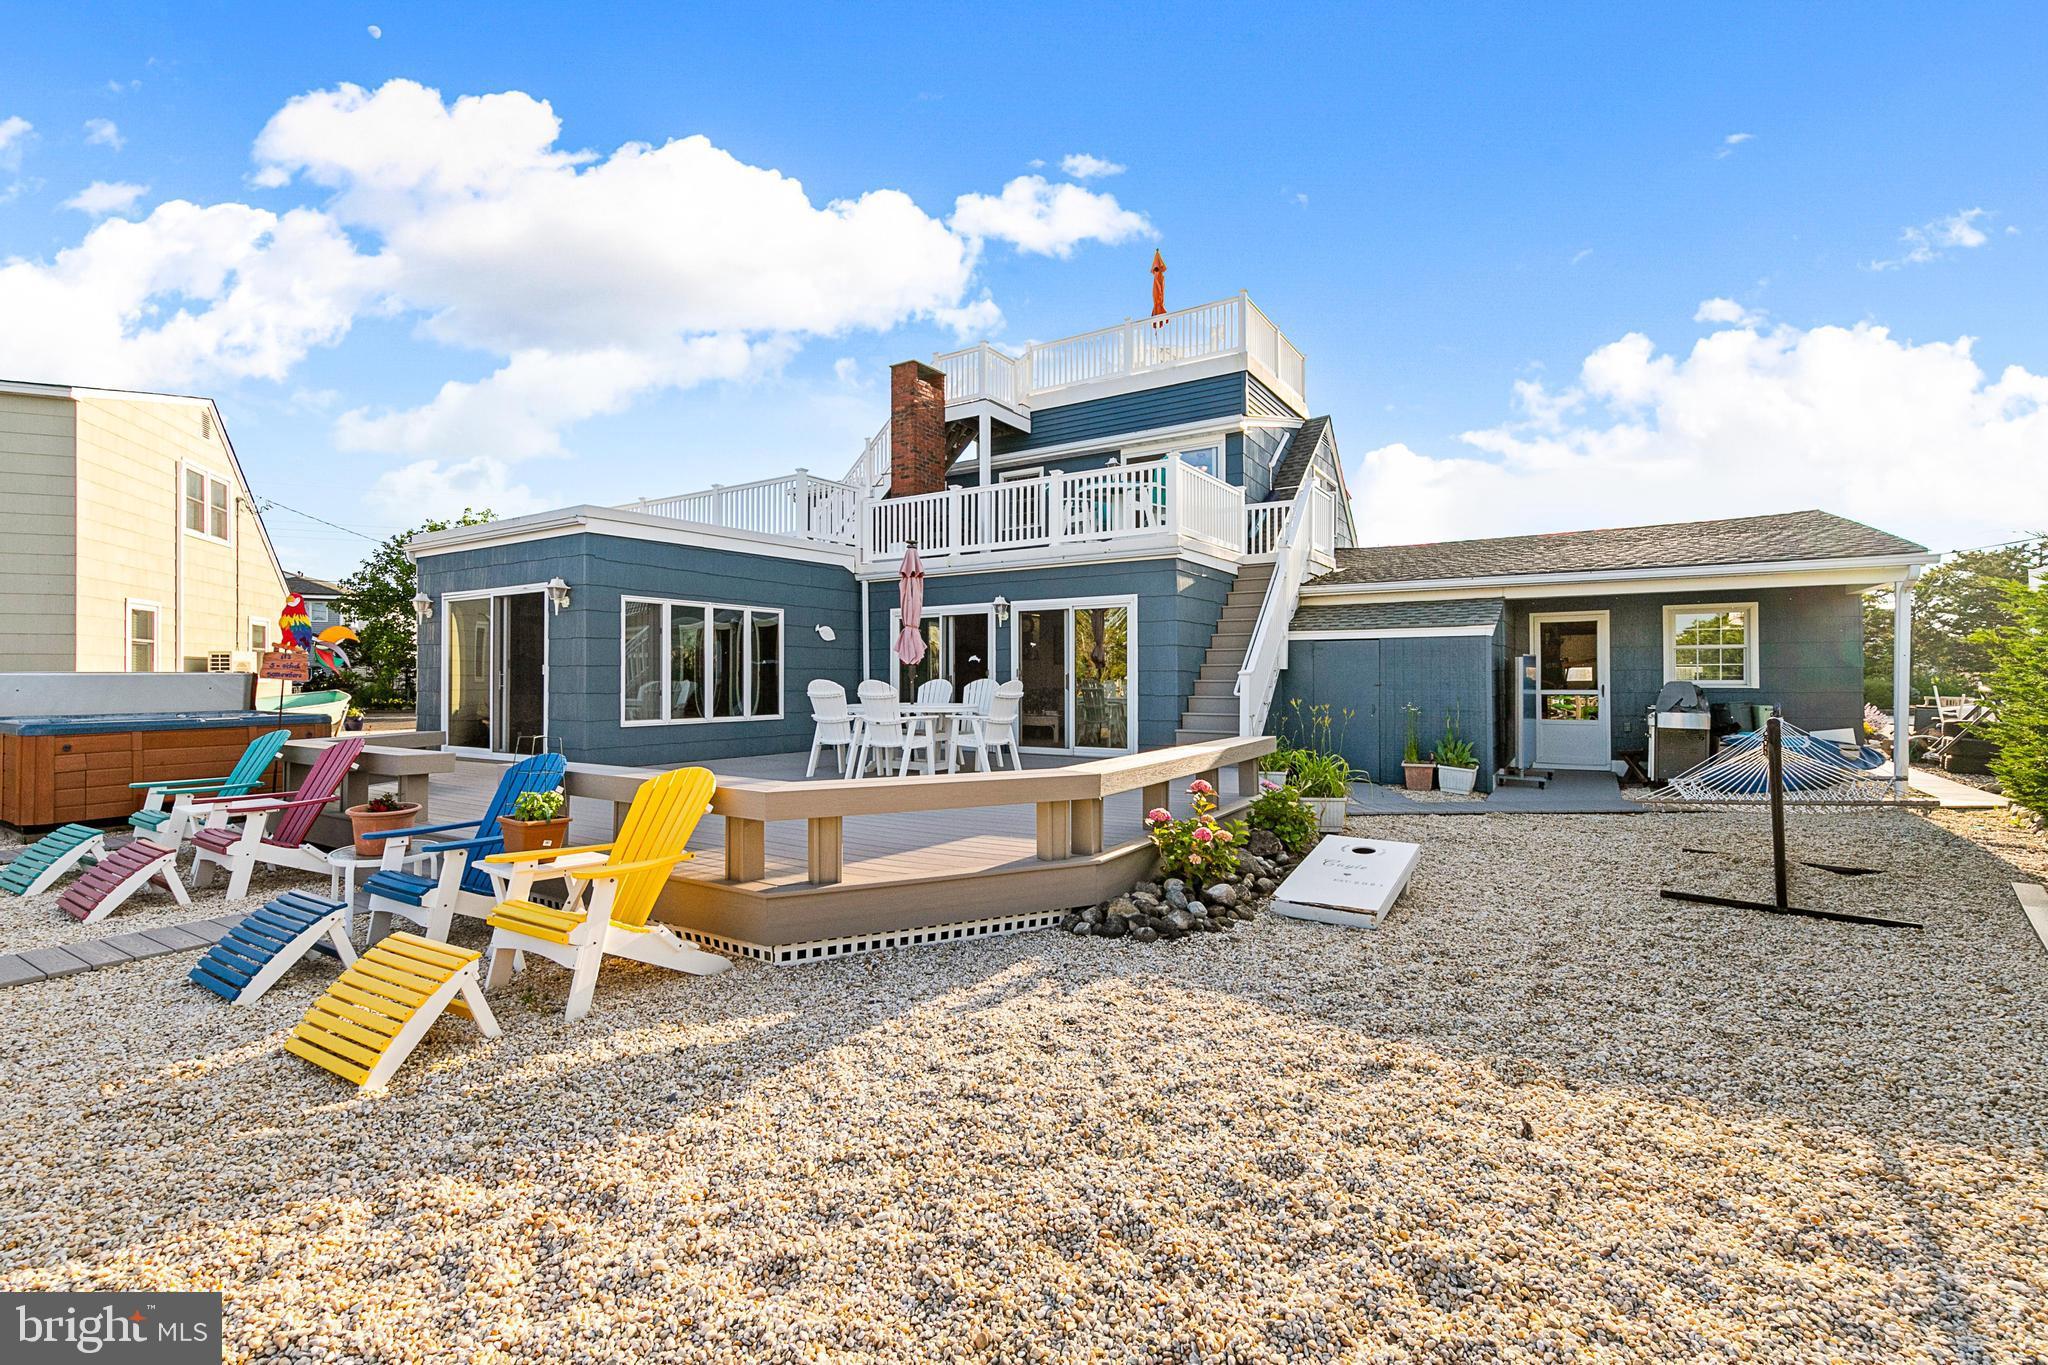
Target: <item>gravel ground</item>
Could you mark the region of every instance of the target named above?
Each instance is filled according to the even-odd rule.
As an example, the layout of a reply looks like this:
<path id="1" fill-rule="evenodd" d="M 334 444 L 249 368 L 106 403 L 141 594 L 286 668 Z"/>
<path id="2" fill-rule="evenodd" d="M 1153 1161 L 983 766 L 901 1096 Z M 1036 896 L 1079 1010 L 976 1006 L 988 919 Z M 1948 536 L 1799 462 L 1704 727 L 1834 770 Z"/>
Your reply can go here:
<path id="1" fill-rule="evenodd" d="M 1767 864 L 1678 854 L 1683 844 L 1760 854 L 1764 827 L 1753 814 L 1359 818 L 1353 830 L 1425 844 L 1412 888 L 1377 934 L 1275 919 L 1151 947 L 1042 934 L 784 970 L 745 964 L 708 981 L 608 965 L 591 1018 L 560 1023 L 565 975 L 542 967 L 496 998 L 506 1037 L 485 1045 L 460 1020 L 443 1023 L 385 1096 L 365 1096 L 281 1052 L 279 1039 L 332 969 L 309 965 L 252 1009 L 229 1008 L 183 983 L 181 956 L 0 992 L 6 1132 L 0 1287 L 218 1287 L 228 1294 L 228 1359 L 493 1360 L 2039 1359 L 2048 1351 L 2048 966 L 2007 885 L 2048 871 L 2041 839 L 1985 816 L 1800 812 L 1793 823 L 1797 854 L 1887 867 L 1880 879 L 1796 873 L 1799 902 L 1925 918 L 1925 932 L 1856 928 L 1660 901 L 1659 883 L 1763 894 Z"/>

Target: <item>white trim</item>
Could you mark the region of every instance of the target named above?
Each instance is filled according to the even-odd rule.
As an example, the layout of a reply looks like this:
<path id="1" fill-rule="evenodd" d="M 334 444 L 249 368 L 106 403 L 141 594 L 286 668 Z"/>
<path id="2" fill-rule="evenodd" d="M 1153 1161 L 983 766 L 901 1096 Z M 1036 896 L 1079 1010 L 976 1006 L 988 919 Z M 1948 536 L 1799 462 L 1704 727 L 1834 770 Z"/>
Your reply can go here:
<path id="1" fill-rule="evenodd" d="M 691 599 L 674 599 L 636 594 L 621 594 L 618 608 L 620 669 L 617 720 L 621 728 L 637 728 L 741 724 L 784 720 L 788 677 L 788 638 L 785 608 Z M 661 715 L 653 719 L 629 720 L 626 715 L 626 649 L 625 614 L 630 605 L 661 607 L 660 647 L 658 657 Z M 672 620 L 676 607 L 704 612 L 704 715 L 696 717 L 670 717 L 670 669 Z M 712 614 L 720 610 L 742 612 L 741 688 L 748 715 L 716 716 L 708 715 L 712 661 L 710 657 L 715 631 Z M 775 712 L 753 714 L 754 617 L 775 617 L 779 651 Z"/>
<path id="2" fill-rule="evenodd" d="M 1144 370 L 1036 391 L 1025 398 L 1033 415 L 1076 404 L 1136 392 L 1158 389 L 1234 373 L 1250 372 L 1286 406 L 1308 417 L 1305 396 L 1296 393 L 1261 361 L 1240 349 L 1164 367 Z"/>
<path id="3" fill-rule="evenodd" d="M 999 627 L 996 621 L 994 604 L 990 601 L 985 603 L 926 605 L 921 612 L 921 620 L 938 617 L 982 615 L 986 619 L 988 630 L 988 653 L 986 676 L 993 681 L 998 678 L 996 654 Z M 893 607 L 889 609 L 888 652 L 890 663 L 890 684 L 900 692 L 902 664 L 894 649 L 894 643 L 901 630 L 901 607 Z"/>
<path id="4" fill-rule="evenodd" d="M 252 653 L 261 653 L 270 647 L 270 634 L 273 623 L 262 617 L 250 616 L 247 623 L 252 629 L 264 631 L 264 643 L 260 647 L 254 644 L 253 636 L 245 638 L 245 648 Z"/>
<path id="5" fill-rule="evenodd" d="M 177 489 L 178 523 L 184 534 L 214 544 L 232 549 L 235 544 L 234 534 L 238 519 L 236 506 L 240 492 L 234 480 L 222 477 L 202 465 L 179 459 L 177 463 Z M 189 496 L 187 485 L 192 474 L 201 479 L 201 496 L 202 528 L 193 528 L 187 520 Z M 212 494 L 217 487 L 224 494 L 224 512 L 228 533 L 225 537 L 213 534 L 207 527 L 215 510 Z"/>
<path id="6" fill-rule="evenodd" d="M 1710 566 L 1687 566 L 1546 575 L 1532 574 L 1360 583 L 1310 583 L 1303 586 L 1301 595 L 1355 602 L 1441 597 L 1498 596 L 1511 599 L 1598 593 L 1642 593 L 1672 590 L 1727 590 L 1762 587 L 1886 585 L 1909 573 L 1913 566 L 1936 563 L 1938 555 L 1899 558 L 1786 561 Z"/>
<path id="7" fill-rule="evenodd" d="M 996 471 L 996 483 L 1019 482 L 1045 477 L 1046 467 L 1041 463 Z"/>
<path id="8" fill-rule="evenodd" d="M 1066 656 L 1066 677 L 1064 693 L 1068 747 L 1062 748 L 1021 746 L 1022 718 L 1021 704 L 1017 725 L 1021 753 L 1096 755 L 1127 753 L 1138 750 L 1140 694 L 1139 598 L 1135 595 L 1108 596 L 1014 601 L 1010 605 L 1010 675 L 1021 680 L 1021 620 L 1023 613 L 1061 611 L 1065 616 L 1064 652 Z M 1072 644 L 1073 611 L 1098 607 L 1121 607 L 1127 609 L 1127 735 L 1124 749 L 1102 749 L 1074 745 L 1076 681 Z"/>
<path id="9" fill-rule="evenodd" d="M 1495 633 L 1496 625 L 1462 625 L 1458 626 L 1418 626 L 1414 627 L 1290 631 L 1288 637 L 1292 641 L 1404 639 L 1410 638 L 1490 637 Z"/>
<path id="10" fill-rule="evenodd" d="M 1172 532 L 1161 532 L 1140 536 L 1119 537 L 1103 541 L 1081 541 L 959 557 L 959 562 L 925 562 L 926 579 L 998 571 L 1023 570 L 1078 563 L 1097 565 L 1166 559 L 1186 560 L 1234 574 L 1247 557 L 1217 554 L 1213 541 L 1184 541 Z M 857 574 L 865 582 L 893 581 L 899 574 L 898 567 L 886 563 L 864 566 Z"/>
<path id="11" fill-rule="evenodd" d="M 997 470 L 1028 464 L 1040 464 L 1073 456 L 1100 454 L 1107 457 L 1120 451 L 1126 443 L 1139 446 L 1213 434 L 1218 441 L 1255 427 L 1293 430 L 1302 425 L 1302 419 L 1269 418 L 1249 416 L 1235 416 L 1222 419 L 1211 418 L 1163 427 L 1153 427 L 1031 448 L 995 458 L 994 465 Z"/>
<path id="12" fill-rule="evenodd" d="M 484 546 L 528 543 L 587 532 L 713 550 L 852 567 L 856 559 L 854 546 L 735 530 L 615 508 L 579 505 L 563 509 L 416 536 L 407 545 L 406 554 L 416 562 L 427 556 L 464 551 Z"/>
<path id="13" fill-rule="evenodd" d="M 162 603 L 153 600 L 127 597 L 123 599 L 124 641 L 124 672 L 136 672 L 133 666 L 134 648 L 138 638 L 133 634 L 134 614 L 138 609 L 148 611 L 152 618 L 152 634 L 149 640 L 152 651 L 150 672 L 167 671 L 162 668 L 163 639 L 162 634 Z"/>
<path id="14" fill-rule="evenodd" d="M 543 650 L 541 684 L 542 713 L 541 717 L 542 733 L 546 734 L 551 723 L 550 670 L 552 630 L 549 624 L 554 614 L 546 609 L 547 583 L 531 583 L 502 587 L 449 591 L 441 594 L 437 616 L 440 645 L 440 728 L 451 733 L 449 648 L 452 636 L 450 602 L 538 594 L 543 598 Z M 486 688 L 492 691 L 495 703 L 497 659 L 497 610 L 494 604 L 487 622 Z M 443 745 L 448 752 L 479 757 L 522 756 L 484 747 L 451 745 Z"/>
<path id="15" fill-rule="evenodd" d="M 1536 727 L 1537 762 L 1540 767 L 1574 770 L 1608 771 L 1612 766 L 1614 726 L 1611 678 L 1611 654 L 1613 639 L 1610 611 L 1603 610 L 1565 610 L 1530 613 L 1527 619 L 1527 652 L 1537 660 L 1538 714 L 1534 723 Z M 1542 726 L 1546 723 L 1541 715 L 1541 695 L 1544 691 L 1575 693 L 1585 689 L 1544 689 L 1541 684 L 1540 627 L 1544 622 L 1594 621 L 1598 624 L 1595 691 L 1598 701 L 1598 713 L 1605 732 L 1604 754 L 1598 762 L 1580 764 L 1562 763 L 1544 757 L 1541 752 Z M 1551 724 L 1581 724 L 1577 721 L 1558 721 Z"/>
<path id="16" fill-rule="evenodd" d="M 1744 646 L 1744 679 L 1738 682 L 1688 680 L 1703 688 L 1739 690 L 1754 690 L 1760 687 L 1760 658 L 1761 654 L 1760 611 L 1757 601 L 1709 603 L 1666 603 L 1662 609 L 1662 638 L 1663 678 L 1666 683 L 1679 680 L 1676 663 L 1675 617 L 1677 613 L 1742 611 L 1748 613 Z"/>

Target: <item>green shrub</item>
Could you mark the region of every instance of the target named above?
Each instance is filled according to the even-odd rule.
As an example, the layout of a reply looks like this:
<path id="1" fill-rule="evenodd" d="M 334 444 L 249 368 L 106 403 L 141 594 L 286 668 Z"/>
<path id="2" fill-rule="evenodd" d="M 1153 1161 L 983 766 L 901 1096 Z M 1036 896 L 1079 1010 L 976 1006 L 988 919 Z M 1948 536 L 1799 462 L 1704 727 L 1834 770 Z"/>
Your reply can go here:
<path id="1" fill-rule="evenodd" d="M 1407 726 L 1403 752 L 1403 764 L 1417 764 L 1422 761 L 1418 736 L 1418 723 L 1421 709 L 1411 703 L 1404 707 L 1407 718 Z"/>
<path id="2" fill-rule="evenodd" d="M 1329 798 L 1348 796 L 1352 779 L 1352 770 L 1348 761 L 1338 754 L 1311 750 L 1297 752 L 1291 771 L 1290 784 L 1304 797 Z"/>
<path id="3" fill-rule="evenodd" d="M 2005 591 L 2006 624 L 1984 634 L 1992 666 L 1986 679 L 1988 699 L 1997 719 L 1986 727 L 1986 735 L 1999 749 L 1988 765 L 2008 798 L 2043 817 L 2048 817 L 2048 584 L 2032 589 L 2014 582 Z"/>
<path id="4" fill-rule="evenodd" d="M 520 821 L 548 821 L 558 818 L 566 805 L 566 796 L 560 791 L 543 792 L 525 792 L 516 797 L 511 818 Z"/>
<path id="5" fill-rule="evenodd" d="M 1269 786 L 1252 801 L 1248 813 L 1249 827 L 1269 831 L 1289 852 L 1300 853 L 1316 840 L 1319 832 L 1317 819 L 1298 791 L 1288 786 Z"/>

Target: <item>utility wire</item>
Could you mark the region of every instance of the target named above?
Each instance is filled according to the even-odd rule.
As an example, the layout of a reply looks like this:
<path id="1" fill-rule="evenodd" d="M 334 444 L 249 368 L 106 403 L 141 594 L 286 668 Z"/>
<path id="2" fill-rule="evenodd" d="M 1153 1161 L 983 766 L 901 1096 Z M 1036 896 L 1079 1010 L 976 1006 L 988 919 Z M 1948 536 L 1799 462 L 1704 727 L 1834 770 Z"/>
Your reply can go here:
<path id="1" fill-rule="evenodd" d="M 382 544 L 378 538 L 356 529 L 338 524 L 283 503 L 269 497 L 259 497 L 257 501 L 260 509 L 266 511 L 275 508 L 290 512 L 315 522 L 375 544 Z"/>

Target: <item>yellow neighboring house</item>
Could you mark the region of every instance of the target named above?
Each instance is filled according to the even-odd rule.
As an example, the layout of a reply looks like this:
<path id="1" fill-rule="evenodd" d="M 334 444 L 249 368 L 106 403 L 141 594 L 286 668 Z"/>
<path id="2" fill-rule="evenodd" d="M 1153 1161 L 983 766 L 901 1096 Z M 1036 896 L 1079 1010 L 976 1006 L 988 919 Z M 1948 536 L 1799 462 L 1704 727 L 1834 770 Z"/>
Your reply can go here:
<path id="1" fill-rule="evenodd" d="M 211 667 L 249 668 L 253 653 L 274 641 L 285 592 L 282 572 L 214 403 L 205 398 L 0 380 L 0 671 L 204 671 Z"/>

